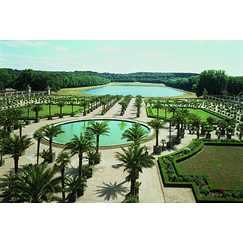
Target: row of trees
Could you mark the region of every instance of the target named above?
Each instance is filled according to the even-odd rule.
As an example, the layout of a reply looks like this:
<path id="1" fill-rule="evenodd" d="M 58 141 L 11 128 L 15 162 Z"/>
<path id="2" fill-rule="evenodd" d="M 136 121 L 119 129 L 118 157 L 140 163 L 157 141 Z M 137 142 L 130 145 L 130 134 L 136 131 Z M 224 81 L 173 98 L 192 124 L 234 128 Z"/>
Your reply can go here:
<path id="1" fill-rule="evenodd" d="M 18 90 L 26 90 L 28 84 L 31 86 L 32 90 L 37 91 L 41 91 L 45 90 L 48 85 L 49 85 L 52 91 L 57 91 L 62 88 L 66 88 L 88 86 L 101 85 L 106 84 L 110 82 L 110 80 L 106 78 L 98 76 L 85 76 L 67 72 L 62 73 L 52 72 L 47 72 L 35 71 L 31 69 L 26 69 L 22 71 L 16 70 L 12 70 L 12 71 L 4 69 L 0 69 L 0 90 L 4 88 L 8 88 L 9 87 L 14 88 Z"/>

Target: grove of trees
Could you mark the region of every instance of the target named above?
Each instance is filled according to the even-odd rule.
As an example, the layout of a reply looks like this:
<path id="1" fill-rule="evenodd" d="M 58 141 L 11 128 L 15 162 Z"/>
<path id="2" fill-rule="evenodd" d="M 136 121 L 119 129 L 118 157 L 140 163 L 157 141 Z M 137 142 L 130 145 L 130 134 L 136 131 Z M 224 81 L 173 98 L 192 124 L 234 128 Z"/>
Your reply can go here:
<path id="1" fill-rule="evenodd" d="M 239 95 L 243 94 L 243 76 L 228 76 L 224 70 L 203 70 L 200 74 L 194 73 L 175 73 L 141 72 L 125 74 L 105 73 L 101 73 L 89 71 L 79 71 L 69 72 L 61 71 L 59 72 L 35 71 L 31 69 L 20 70 L 8 69 L 0 69 L 0 89 L 11 87 L 20 90 L 25 90 L 28 84 L 29 84 L 34 91 L 43 90 L 49 85 L 52 91 L 57 91 L 63 88 L 81 87 L 88 86 L 103 85 L 112 82 L 131 82 L 162 83 L 167 86 L 195 92 L 197 96 L 201 96 L 205 87 L 210 95 L 219 95 L 223 93 L 224 89 L 228 90 L 229 95 Z"/>

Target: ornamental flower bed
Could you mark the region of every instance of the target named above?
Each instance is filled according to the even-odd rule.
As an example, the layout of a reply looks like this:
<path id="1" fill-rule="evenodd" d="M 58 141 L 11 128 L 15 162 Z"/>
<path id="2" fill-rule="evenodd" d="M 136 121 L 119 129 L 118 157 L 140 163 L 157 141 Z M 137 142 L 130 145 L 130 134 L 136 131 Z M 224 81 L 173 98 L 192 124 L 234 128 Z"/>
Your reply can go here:
<path id="1" fill-rule="evenodd" d="M 232 141 L 227 140 L 227 142 L 218 141 L 217 139 L 213 140 L 201 139 L 194 140 L 187 147 L 183 149 L 169 155 L 165 156 L 159 157 L 158 161 L 161 174 L 165 186 L 174 187 L 187 187 L 192 188 L 195 198 L 197 202 L 243 202 L 243 188 L 216 188 L 206 174 L 182 174 L 179 167 L 177 163 L 181 162 L 200 151 L 203 148 L 204 144 L 218 144 L 216 143 L 227 144 L 231 146 L 234 144 L 241 145 L 243 146 L 243 143 L 234 140 Z"/>

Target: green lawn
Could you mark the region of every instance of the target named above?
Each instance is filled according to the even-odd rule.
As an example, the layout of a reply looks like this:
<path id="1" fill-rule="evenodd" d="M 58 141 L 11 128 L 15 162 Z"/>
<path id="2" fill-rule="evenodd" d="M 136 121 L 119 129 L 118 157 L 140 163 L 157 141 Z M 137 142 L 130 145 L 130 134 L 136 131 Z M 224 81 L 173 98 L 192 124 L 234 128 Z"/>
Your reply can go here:
<path id="1" fill-rule="evenodd" d="M 39 112 L 39 117 L 44 116 L 48 116 L 49 114 L 49 105 L 42 105 L 43 109 L 44 110 Z M 67 105 L 62 108 L 62 113 L 71 114 L 72 110 L 72 106 L 71 105 Z M 60 107 L 59 107 L 56 105 L 52 105 L 51 108 L 51 112 L 53 117 L 56 113 L 60 113 Z M 20 109 L 23 109 L 24 113 L 22 116 L 25 117 L 27 117 L 27 112 L 29 110 L 25 107 L 24 107 Z M 30 110 L 30 117 L 31 119 L 35 118 L 35 112 L 34 112 Z M 74 106 L 73 109 L 74 112 L 83 107 L 78 106 Z"/>
<path id="2" fill-rule="evenodd" d="M 243 175 L 242 177 L 243 169 L 243 156 L 242 158 L 243 150 L 243 146 L 211 146 L 207 145 L 204 150 L 193 158 L 183 162 L 179 163 L 178 164 L 183 174 L 184 173 L 200 173 L 207 174 L 215 186 L 216 187 L 243 187 Z"/>
<path id="3" fill-rule="evenodd" d="M 190 113 L 196 114 L 197 115 L 203 120 L 207 120 L 208 117 L 214 117 L 216 119 L 216 123 L 219 119 L 220 120 L 222 119 L 218 117 L 208 113 L 200 109 L 186 108 L 189 112 Z M 165 116 L 165 109 L 160 109 L 159 112 L 159 116 L 164 118 Z M 173 114 L 168 112 L 168 111 L 167 109 L 166 116 L 167 119 L 173 116 Z M 155 116 L 157 116 L 157 110 L 156 108 L 152 108 L 152 110 Z"/>

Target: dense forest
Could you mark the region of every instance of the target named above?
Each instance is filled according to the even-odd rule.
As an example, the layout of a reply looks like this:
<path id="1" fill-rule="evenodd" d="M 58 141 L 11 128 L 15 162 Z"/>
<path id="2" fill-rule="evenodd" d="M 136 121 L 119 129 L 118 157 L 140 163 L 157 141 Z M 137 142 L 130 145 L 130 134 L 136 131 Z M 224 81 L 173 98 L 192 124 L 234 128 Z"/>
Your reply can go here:
<path id="1" fill-rule="evenodd" d="M 105 73 L 101 73 L 89 71 L 76 71 L 72 72 L 58 71 L 53 72 L 43 71 L 37 71 L 30 69 L 21 70 L 11 69 L 0 69 L 0 90 L 9 87 L 19 90 L 25 90 L 28 84 L 31 86 L 32 90 L 38 91 L 39 90 L 44 90 L 49 85 L 52 91 L 57 91 L 63 88 L 68 88 L 90 86 L 101 85 L 113 82 L 127 82 L 162 83 L 167 86 L 195 92 L 197 96 L 201 96 L 205 87 L 209 94 L 213 94 L 217 95 L 223 93 L 224 89 L 228 90 L 229 95 L 239 95 L 243 94 L 243 76 L 237 76 L 235 77 L 226 75 L 225 70 L 205 70 L 199 74 L 195 73 L 175 73 L 141 72 L 125 74 Z"/>

